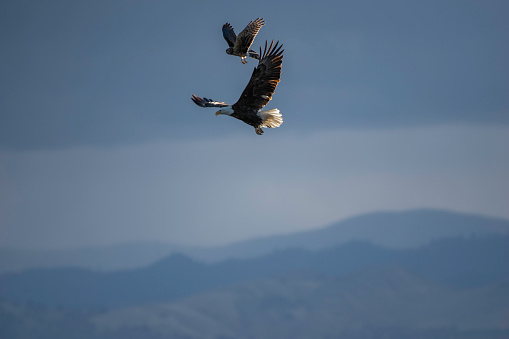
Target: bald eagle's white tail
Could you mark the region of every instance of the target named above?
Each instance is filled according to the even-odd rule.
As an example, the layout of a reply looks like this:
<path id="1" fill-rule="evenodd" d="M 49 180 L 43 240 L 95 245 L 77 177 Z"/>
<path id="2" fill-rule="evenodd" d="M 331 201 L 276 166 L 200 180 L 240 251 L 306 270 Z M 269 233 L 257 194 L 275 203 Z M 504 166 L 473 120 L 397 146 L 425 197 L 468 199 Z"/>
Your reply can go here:
<path id="1" fill-rule="evenodd" d="M 279 127 L 283 122 L 283 120 L 282 115 L 278 109 L 271 109 L 269 110 L 261 111 L 257 113 L 260 118 L 262 119 L 262 123 L 260 127 L 268 128 L 272 128 Z"/>

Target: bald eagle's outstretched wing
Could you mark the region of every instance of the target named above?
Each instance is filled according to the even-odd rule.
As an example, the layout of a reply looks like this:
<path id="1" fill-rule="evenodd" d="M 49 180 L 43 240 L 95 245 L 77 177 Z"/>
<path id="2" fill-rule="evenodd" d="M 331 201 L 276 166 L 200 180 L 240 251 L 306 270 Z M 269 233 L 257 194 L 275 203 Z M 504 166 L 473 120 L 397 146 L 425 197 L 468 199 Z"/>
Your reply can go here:
<path id="1" fill-rule="evenodd" d="M 253 71 L 252 75 L 249 82 L 237 102 L 231 107 L 236 111 L 247 111 L 252 110 L 256 112 L 265 106 L 271 99 L 280 80 L 282 60 L 283 56 L 282 44 L 278 46 L 279 42 L 274 45 L 273 40 L 267 49 L 267 41 L 262 55 L 261 47 L 259 52 L 262 56 L 257 67 Z"/>
<path id="2" fill-rule="evenodd" d="M 223 36 L 227 43 L 228 43 L 229 47 L 226 51 L 227 54 L 229 54 L 241 57 L 242 63 L 246 63 L 245 58 L 248 56 L 259 60 L 260 58 L 259 54 L 252 50 L 250 48 L 254 40 L 260 29 L 265 23 L 264 19 L 258 18 L 253 21 L 251 21 L 237 37 L 232 26 L 228 23 L 224 24 L 222 28 Z"/>
<path id="3" fill-rule="evenodd" d="M 225 107 L 229 106 L 227 103 L 223 102 L 214 101 L 211 99 L 206 98 L 204 97 L 202 98 L 197 96 L 193 94 L 191 100 L 196 104 L 201 107 Z"/>
<path id="4" fill-rule="evenodd" d="M 254 127 L 257 134 L 260 135 L 264 133 L 262 128 L 272 128 L 279 127 L 283 122 L 282 115 L 278 109 L 261 110 L 271 99 L 274 92 L 280 80 L 283 52 L 282 47 L 278 41 L 275 45 L 273 40 L 268 48 L 266 41 L 263 55 L 260 47 L 261 58 L 258 65 L 254 70 L 248 83 L 237 102 L 231 106 L 223 102 L 217 102 L 206 98 L 202 98 L 192 95 L 192 101 L 199 106 L 204 107 L 223 107 L 216 112 L 216 116 L 221 114 L 231 116 L 244 122 Z"/>

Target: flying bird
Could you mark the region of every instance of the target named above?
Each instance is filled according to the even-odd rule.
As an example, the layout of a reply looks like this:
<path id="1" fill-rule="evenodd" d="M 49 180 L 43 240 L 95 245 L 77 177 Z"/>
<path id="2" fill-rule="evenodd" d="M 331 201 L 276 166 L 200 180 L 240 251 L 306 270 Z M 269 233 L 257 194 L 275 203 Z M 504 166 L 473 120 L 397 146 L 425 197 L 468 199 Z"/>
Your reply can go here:
<path id="1" fill-rule="evenodd" d="M 278 108 L 260 111 L 271 99 L 280 80 L 282 61 L 283 55 L 282 44 L 278 48 L 279 41 L 275 45 L 273 40 L 268 48 L 266 40 L 263 55 L 260 46 L 260 53 L 262 56 L 257 67 L 255 67 L 248 83 L 237 102 L 232 105 L 226 103 L 213 100 L 192 95 L 192 101 L 202 107 L 222 107 L 216 112 L 216 116 L 221 115 L 228 115 L 238 119 L 255 128 L 255 132 L 259 135 L 263 134 L 262 128 L 273 128 L 278 127 L 283 123 L 283 119 Z"/>
<path id="2" fill-rule="evenodd" d="M 254 40 L 260 29 L 265 23 L 264 19 L 258 18 L 255 20 L 250 22 L 245 28 L 237 37 L 232 26 L 228 22 L 222 26 L 222 30 L 223 36 L 228 44 L 229 48 L 225 50 L 227 54 L 231 55 L 240 56 L 242 64 L 247 63 L 246 57 L 249 56 L 252 58 L 259 60 L 260 59 L 260 55 L 250 48 Z"/>

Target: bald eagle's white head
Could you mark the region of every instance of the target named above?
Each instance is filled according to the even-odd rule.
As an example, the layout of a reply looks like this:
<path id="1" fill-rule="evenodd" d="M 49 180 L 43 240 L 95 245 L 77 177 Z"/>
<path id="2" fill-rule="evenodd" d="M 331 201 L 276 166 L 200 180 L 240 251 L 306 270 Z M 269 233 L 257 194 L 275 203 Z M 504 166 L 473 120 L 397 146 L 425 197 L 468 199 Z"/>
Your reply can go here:
<path id="1" fill-rule="evenodd" d="M 234 113 L 234 109 L 233 111 L 232 106 L 227 106 L 217 111 L 215 114 L 217 116 L 221 114 L 224 115 L 229 115 L 229 116 L 233 114 Z"/>

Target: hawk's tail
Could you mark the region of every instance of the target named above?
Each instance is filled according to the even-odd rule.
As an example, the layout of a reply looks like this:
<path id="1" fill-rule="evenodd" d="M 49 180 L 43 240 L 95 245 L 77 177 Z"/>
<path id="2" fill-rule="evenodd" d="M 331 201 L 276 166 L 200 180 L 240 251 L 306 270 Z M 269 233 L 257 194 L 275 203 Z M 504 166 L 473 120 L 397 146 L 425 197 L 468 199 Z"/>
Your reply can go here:
<path id="1" fill-rule="evenodd" d="M 256 52 L 253 50 L 249 50 L 248 53 L 249 56 L 254 59 L 259 60 L 260 60 L 260 55 Z"/>

